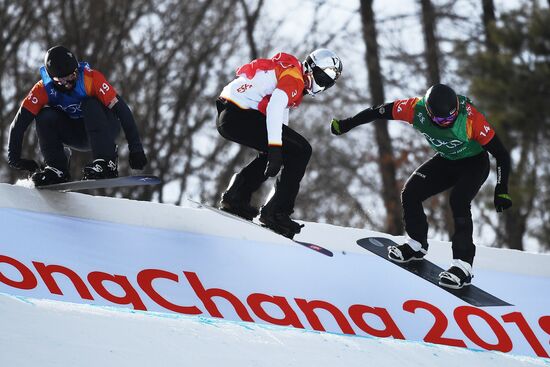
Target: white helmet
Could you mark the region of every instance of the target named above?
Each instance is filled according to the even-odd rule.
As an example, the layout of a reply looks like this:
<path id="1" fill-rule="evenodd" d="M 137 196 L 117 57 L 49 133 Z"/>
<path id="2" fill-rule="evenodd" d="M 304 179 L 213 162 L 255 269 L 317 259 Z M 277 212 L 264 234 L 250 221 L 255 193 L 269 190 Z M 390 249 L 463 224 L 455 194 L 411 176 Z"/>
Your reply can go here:
<path id="1" fill-rule="evenodd" d="M 333 52 L 327 49 L 317 49 L 309 54 L 303 64 L 304 70 L 304 74 L 306 78 L 306 90 L 310 95 L 314 95 L 331 87 L 339 77 L 342 71 L 342 63 L 339 57 Z"/>

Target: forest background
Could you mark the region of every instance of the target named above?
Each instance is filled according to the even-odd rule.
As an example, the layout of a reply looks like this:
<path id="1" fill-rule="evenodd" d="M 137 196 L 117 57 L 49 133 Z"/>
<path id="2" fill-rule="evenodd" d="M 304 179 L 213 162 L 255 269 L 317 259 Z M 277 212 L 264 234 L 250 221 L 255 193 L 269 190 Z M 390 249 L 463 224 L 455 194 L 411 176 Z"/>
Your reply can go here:
<path id="1" fill-rule="evenodd" d="M 306 137 L 313 146 L 313 154 L 298 197 L 294 218 L 378 230 L 396 235 L 404 234 L 399 191 L 414 169 L 433 154 L 424 138 L 410 127 L 399 121 L 376 121 L 337 138 L 329 133 L 331 117 L 344 118 L 382 102 L 422 95 L 430 85 L 441 82 L 470 97 L 493 126 L 513 157 L 510 191 L 514 207 L 497 216 L 492 202 L 496 177 L 493 158 L 491 175 L 472 204 L 476 242 L 483 245 L 541 252 L 550 251 L 550 149 L 550 0 L 452 0 L 339 0 L 280 1 L 276 0 L 93 0 L 0 0 L 0 182 L 14 182 L 25 175 L 8 167 L 6 160 L 9 127 L 22 101 L 38 79 L 44 53 L 52 45 L 63 44 L 106 76 L 133 110 L 150 163 L 145 172 L 158 175 L 164 183 L 156 187 L 108 191 L 109 195 L 179 205 L 187 196 L 215 205 L 234 172 L 251 160 L 255 152 L 222 139 L 215 129 L 215 100 L 224 86 L 233 79 L 236 68 L 252 59 L 272 56 L 281 50 L 303 58 L 314 49 L 324 47 L 333 50 L 343 59 L 344 72 L 334 87 L 314 98 L 306 97 L 303 104 L 290 114 L 290 126 Z M 447 192 L 424 202 L 430 225 L 429 237 L 448 241 L 453 230 Z M 23 152 L 25 158 L 41 159 L 34 128 L 27 130 Z M 122 135 L 119 140 L 119 174 L 130 174 L 127 145 Z M 70 165 L 74 178 L 91 156 L 75 151 Z M 270 180 L 252 200 L 261 206 L 272 185 Z"/>

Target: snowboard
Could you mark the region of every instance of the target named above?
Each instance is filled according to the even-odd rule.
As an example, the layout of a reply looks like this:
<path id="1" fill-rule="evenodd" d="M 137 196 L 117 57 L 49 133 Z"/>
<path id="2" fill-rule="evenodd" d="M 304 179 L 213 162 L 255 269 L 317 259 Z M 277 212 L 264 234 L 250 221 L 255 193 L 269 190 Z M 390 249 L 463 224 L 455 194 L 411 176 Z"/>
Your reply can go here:
<path id="1" fill-rule="evenodd" d="M 376 237 L 368 237 L 357 240 L 357 244 L 363 248 L 377 255 L 390 263 L 400 267 L 405 270 L 421 278 L 450 293 L 464 301 L 476 307 L 501 306 L 510 306 L 510 304 L 473 285 L 466 286 L 461 289 L 451 289 L 443 287 L 439 285 L 439 273 L 446 270 L 425 259 L 421 261 L 413 261 L 406 263 L 399 263 L 391 261 L 388 257 L 388 247 L 399 245 L 388 238 Z"/>
<path id="2" fill-rule="evenodd" d="M 233 219 L 238 220 L 245 223 L 258 226 L 263 229 L 284 237 L 300 245 L 308 248 L 322 254 L 326 256 L 332 257 L 333 253 L 329 250 L 318 245 L 307 242 L 300 241 L 292 239 L 274 231 L 267 227 L 255 222 L 247 220 L 243 218 L 228 212 L 219 209 L 206 204 L 201 203 L 191 199 L 187 199 L 202 208 L 204 208 Z"/>
<path id="3" fill-rule="evenodd" d="M 72 181 L 63 183 L 41 186 L 37 186 L 36 189 L 43 190 L 52 190 L 64 192 L 97 189 L 101 189 L 123 187 L 153 185 L 159 184 L 161 181 L 158 177 L 150 175 L 138 175 L 136 176 L 127 176 L 107 179 Z"/>

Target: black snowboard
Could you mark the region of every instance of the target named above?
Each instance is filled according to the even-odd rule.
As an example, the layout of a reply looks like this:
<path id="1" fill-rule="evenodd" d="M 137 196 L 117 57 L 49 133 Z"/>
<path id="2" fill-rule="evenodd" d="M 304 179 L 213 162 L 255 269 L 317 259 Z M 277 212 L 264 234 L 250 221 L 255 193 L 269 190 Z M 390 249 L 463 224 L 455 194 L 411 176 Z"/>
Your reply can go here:
<path id="1" fill-rule="evenodd" d="M 245 219 L 227 212 L 221 210 L 206 204 L 201 203 L 194 200 L 188 199 L 190 201 L 196 204 L 201 207 L 208 209 L 217 213 L 231 218 L 237 220 L 250 224 L 258 226 L 264 229 L 282 236 L 296 243 L 313 250 L 324 255 L 331 257 L 333 256 L 333 253 L 329 250 L 315 244 L 310 243 L 296 240 L 289 238 L 266 227 L 260 224 Z"/>
<path id="2" fill-rule="evenodd" d="M 357 244 L 367 250 L 375 254 L 391 263 L 404 269 L 422 278 L 468 303 L 477 307 L 500 306 L 510 306 L 510 304 L 496 297 L 473 285 L 467 286 L 461 289 L 456 290 L 443 287 L 438 284 L 439 280 L 438 274 L 445 270 L 425 259 L 421 261 L 412 261 L 408 263 L 399 263 L 391 261 L 388 257 L 388 247 L 398 245 L 398 244 L 389 239 L 380 237 L 370 237 L 357 240 Z"/>
<path id="3" fill-rule="evenodd" d="M 161 181 L 158 177 L 149 175 L 144 175 L 140 176 L 129 176 L 107 179 L 74 181 L 57 184 L 41 186 L 37 186 L 36 188 L 42 190 L 52 190 L 65 192 L 70 191 L 75 191 L 96 189 L 100 189 L 120 187 L 134 186 L 155 185 L 160 183 Z"/>

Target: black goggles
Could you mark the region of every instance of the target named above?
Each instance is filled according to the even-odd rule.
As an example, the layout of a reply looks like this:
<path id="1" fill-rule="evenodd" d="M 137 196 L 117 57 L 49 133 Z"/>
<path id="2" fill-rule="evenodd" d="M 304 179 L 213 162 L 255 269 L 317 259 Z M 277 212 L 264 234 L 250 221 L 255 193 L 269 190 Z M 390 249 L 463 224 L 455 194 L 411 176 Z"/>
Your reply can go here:
<path id="1" fill-rule="evenodd" d="M 316 84 L 325 89 L 327 89 L 333 86 L 340 75 L 341 69 L 334 67 L 328 67 L 323 69 L 317 65 L 310 56 L 307 56 L 306 62 L 311 70 L 314 79 Z M 329 71 L 333 76 L 330 75 L 325 71 Z"/>
<path id="2" fill-rule="evenodd" d="M 331 78 L 324 70 L 317 66 L 313 66 L 312 71 L 313 77 L 317 85 L 326 89 L 330 88 L 331 87 L 335 84 L 335 79 Z"/>

